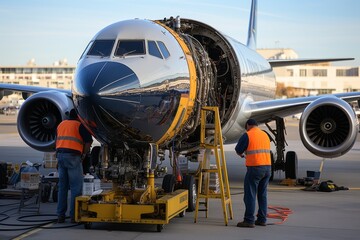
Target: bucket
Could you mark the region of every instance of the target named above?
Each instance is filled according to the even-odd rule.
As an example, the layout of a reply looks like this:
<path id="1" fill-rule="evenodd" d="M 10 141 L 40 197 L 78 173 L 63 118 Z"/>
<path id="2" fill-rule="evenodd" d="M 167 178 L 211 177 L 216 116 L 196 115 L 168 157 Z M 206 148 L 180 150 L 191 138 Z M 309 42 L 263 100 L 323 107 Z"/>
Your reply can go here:
<path id="1" fill-rule="evenodd" d="M 83 195 L 87 195 L 89 196 L 93 194 L 94 188 L 94 176 L 93 176 L 88 173 L 87 172 L 84 178 L 83 187 L 82 195 L 83 193 Z"/>
<path id="2" fill-rule="evenodd" d="M 20 184 L 21 188 L 32 190 L 40 188 L 39 187 L 40 179 L 40 175 L 36 167 L 31 166 L 27 166 L 21 170 L 21 179 Z"/>

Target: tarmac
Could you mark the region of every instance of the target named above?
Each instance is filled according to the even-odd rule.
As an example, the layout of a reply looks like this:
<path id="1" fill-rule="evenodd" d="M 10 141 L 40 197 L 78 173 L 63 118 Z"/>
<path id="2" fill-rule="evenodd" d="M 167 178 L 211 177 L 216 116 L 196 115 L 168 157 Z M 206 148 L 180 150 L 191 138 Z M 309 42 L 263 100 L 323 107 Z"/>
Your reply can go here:
<path id="1" fill-rule="evenodd" d="M 157 239 L 254 239 L 359 239 L 360 233 L 360 141 L 359 137 L 351 150 L 343 156 L 335 159 L 326 159 L 321 176 L 321 180 L 331 180 L 339 186 L 344 186 L 350 189 L 332 192 L 304 191 L 304 185 L 286 186 L 278 184 L 284 179 L 284 172 L 276 172 L 274 180 L 269 187 L 268 193 L 269 215 L 280 217 L 279 213 L 275 212 L 272 207 L 282 210 L 282 219 L 269 218 L 267 227 L 259 226 L 252 228 L 239 228 L 235 225 L 241 221 L 244 213 L 243 194 L 243 182 L 245 171 L 244 160 L 239 158 L 234 152 L 234 145 L 225 145 L 226 158 L 229 177 L 234 218 L 230 220 L 228 226 L 225 226 L 221 201 L 217 199 L 210 200 L 209 215 L 207 219 L 204 212 L 199 212 L 198 222 L 194 223 L 194 213 L 187 212 L 184 217 L 175 217 L 158 233 L 155 225 L 102 223 L 93 223 L 91 229 L 85 229 L 83 224 L 71 224 L 69 218 L 65 224 L 57 224 L 55 214 L 57 203 L 51 201 L 44 203 L 40 203 L 39 214 L 37 213 L 36 205 L 30 203 L 31 199 L 27 203 L 32 212 L 19 211 L 20 199 L 16 197 L 11 197 L 0 196 L 0 239 L 27 239 L 42 240 L 103 239 Z M 28 160 L 35 162 L 42 162 L 43 153 L 33 150 L 24 143 L 17 133 L 14 117 L 0 115 L 0 162 L 20 163 Z M 296 151 L 298 156 L 298 178 L 306 177 L 306 170 L 318 171 L 321 163 L 322 159 L 311 154 L 304 148 L 298 136 L 298 120 L 288 118 L 287 123 L 287 150 Z M 55 170 L 41 168 L 40 172 L 45 175 Z"/>

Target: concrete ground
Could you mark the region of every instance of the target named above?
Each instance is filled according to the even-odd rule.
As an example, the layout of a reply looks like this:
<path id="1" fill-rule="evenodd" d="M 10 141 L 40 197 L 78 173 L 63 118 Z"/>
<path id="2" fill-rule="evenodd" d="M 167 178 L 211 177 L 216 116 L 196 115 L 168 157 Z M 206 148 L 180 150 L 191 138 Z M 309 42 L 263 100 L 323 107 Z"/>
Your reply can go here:
<path id="1" fill-rule="evenodd" d="M 350 187 L 348 191 L 324 192 L 303 191 L 304 186 L 283 186 L 278 183 L 285 177 L 283 173 L 276 173 L 274 181 L 270 184 L 268 193 L 269 205 L 289 209 L 289 214 L 283 223 L 279 224 L 279 220 L 270 218 L 269 225 L 265 227 L 257 226 L 252 229 L 236 228 L 237 222 L 241 221 L 244 213 L 243 194 L 243 182 L 245 171 L 244 162 L 234 154 L 233 145 L 225 146 L 227 165 L 229 174 L 232 202 L 234 213 L 234 219 L 230 220 L 228 226 L 224 225 L 223 213 L 220 200 L 211 200 L 209 216 L 205 219 L 204 212 L 199 212 L 198 222 L 194 224 L 194 213 L 188 213 L 183 217 L 174 217 L 161 233 L 156 231 L 156 226 L 150 225 L 102 223 L 94 223 L 91 229 L 84 229 L 84 225 L 74 225 L 69 223 L 63 224 L 55 224 L 51 223 L 41 228 L 35 228 L 30 231 L 16 229 L 24 229 L 37 223 L 45 223 L 39 220 L 55 220 L 56 202 L 40 203 L 40 215 L 34 212 L 18 212 L 19 202 L 18 198 L 13 199 L 0 196 L 0 239 L 34 239 L 38 240 L 77 239 L 138 239 L 234 239 L 359 239 L 360 233 L 360 161 L 359 157 L 360 145 L 359 137 L 352 150 L 342 157 L 334 159 L 326 159 L 321 178 L 325 180 L 331 180 L 339 186 Z M 11 118 L 0 115 L 0 162 L 23 162 L 27 160 L 41 163 L 43 154 L 26 146 L 17 133 L 15 124 Z M 322 160 L 308 152 L 303 146 L 298 137 L 297 120 L 287 119 L 288 145 L 287 150 L 297 151 L 299 162 L 299 178 L 306 177 L 306 170 L 318 171 Z M 54 169 L 42 169 L 41 173 L 46 174 Z M 275 212 L 269 209 L 269 213 Z"/>

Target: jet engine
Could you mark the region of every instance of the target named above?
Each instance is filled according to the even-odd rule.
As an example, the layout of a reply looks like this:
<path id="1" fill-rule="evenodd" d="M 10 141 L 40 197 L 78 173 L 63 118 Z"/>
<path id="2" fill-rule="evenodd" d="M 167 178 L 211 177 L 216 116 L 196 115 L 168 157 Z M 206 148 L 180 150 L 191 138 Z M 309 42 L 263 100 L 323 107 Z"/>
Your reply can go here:
<path id="1" fill-rule="evenodd" d="M 299 128 L 301 139 L 305 147 L 311 152 L 319 157 L 330 158 L 338 157 L 344 154 L 350 150 L 354 144 L 356 140 L 358 129 L 359 131 L 358 121 L 354 111 L 348 103 L 334 96 L 327 96 L 318 99 L 307 106 L 302 115 L 300 121 Z"/>
<path id="2" fill-rule="evenodd" d="M 19 111 L 17 121 L 17 126 L 19 134 L 25 143 L 26 143 L 31 147 L 39 151 L 49 152 L 55 150 L 55 140 L 57 127 L 62 120 L 66 118 L 66 112 L 70 112 L 73 107 L 73 104 L 70 98 L 63 93 L 54 91 L 47 91 L 45 92 L 40 92 L 33 95 L 24 102 Z"/>

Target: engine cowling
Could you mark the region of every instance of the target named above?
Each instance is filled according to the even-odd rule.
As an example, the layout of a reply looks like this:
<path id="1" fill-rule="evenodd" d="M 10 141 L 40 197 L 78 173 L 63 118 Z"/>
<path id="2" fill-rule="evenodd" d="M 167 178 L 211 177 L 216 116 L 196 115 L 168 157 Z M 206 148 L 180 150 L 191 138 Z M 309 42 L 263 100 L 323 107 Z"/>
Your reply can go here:
<path id="1" fill-rule="evenodd" d="M 317 99 L 306 107 L 301 117 L 299 126 L 300 136 L 305 147 L 311 152 L 319 157 L 330 158 L 338 157 L 343 155 L 351 149 L 355 142 L 359 130 L 358 121 L 353 109 L 348 103 L 334 96 L 328 96 Z"/>
<path id="2" fill-rule="evenodd" d="M 17 126 L 19 134 L 25 143 L 37 150 L 45 152 L 55 151 L 55 140 L 57 127 L 63 119 L 67 118 L 65 113 L 70 111 L 73 107 L 73 104 L 70 98 L 63 93 L 54 91 L 46 91 L 37 93 L 29 97 L 22 105 L 19 111 L 17 121 Z"/>

